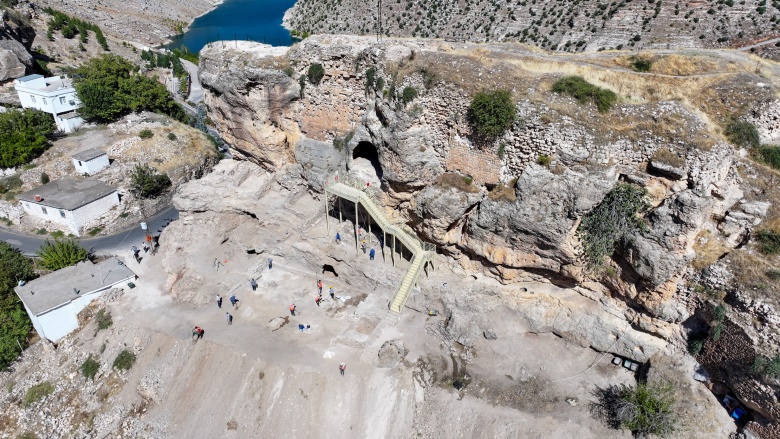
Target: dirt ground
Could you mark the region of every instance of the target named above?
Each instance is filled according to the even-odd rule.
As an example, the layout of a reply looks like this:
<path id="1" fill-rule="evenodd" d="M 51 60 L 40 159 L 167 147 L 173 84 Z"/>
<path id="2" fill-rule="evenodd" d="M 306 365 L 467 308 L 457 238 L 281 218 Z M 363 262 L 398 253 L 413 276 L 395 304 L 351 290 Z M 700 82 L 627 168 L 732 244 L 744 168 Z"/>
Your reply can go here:
<path id="1" fill-rule="evenodd" d="M 281 242 L 258 254 L 235 251 L 220 233 L 202 234 L 195 216 L 185 216 L 163 233 L 163 237 L 188 229 L 198 237 L 196 246 L 188 249 L 186 264 L 203 276 L 199 288 L 184 302 L 182 292 L 174 301 L 170 286 L 185 282 L 187 274 L 170 276 L 161 267 L 163 255 L 146 255 L 139 265 L 131 260 L 129 248 L 122 257 L 141 276 L 137 287 L 109 306 L 119 327 L 131 328 L 139 339 L 139 358 L 120 396 L 127 405 L 144 404 L 143 425 L 160 437 L 279 437 L 374 438 L 397 437 L 453 438 L 534 437 L 557 438 L 584 437 L 630 437 L 628 433 L 610 430 L 589 415 L 587 405 L 596 386 L 635 381 L 627 370 L 608 364 L 612 357 L 562 341 L 554 336 L 529 334 L 506 313 L 496 312 L 498 340 L 480 339 L 470 351 L 443 341 L 431 328 L 444 320 L 407 309 L 396 324 L 387 316 L 387 306 L 406 261 L 393 268 L 390 258 L 369 261 L 367 256 L 356 253 L 348 234 L 352 223 L 333 224 L 328 234 L 319 203 L 304 193 L 289 208 L 289 193 L 275 188 L 256 201 L 266 215 L 260 215 L 263 233 Z M 392 367 L 378 367 L 378 349 L 387 340 L 400 340 L 404 348 L 403 359 Z M 339 276 L 322 272 L 322 267 L 295 256 L 302 248 L 311 255 L 321 251 Z M 317 278 L 325 283 L 323 303 L 318 307 L 314 302 Z M 196 343 L 189 338 L 195 324 L 205 328 L 205 337 Z M 457 286 L 458 276 L 443 268 L 436 274 Z M 327 238 L 339 229 L 345 241 L 337 245 Z M 237 310 L 231 307 L 228 298 L 233 293 L 240 300 Z M 336 290 L 336 300 L 329 299 L 327 291 L 332 284 Z M 347 363 L 346 376 L 339 376 L 338 364 Z M 253 293 L 249 280 L 255 277 L 260 287 Z M 215 294 L 225 298 L 221 310 L 216 305 Z M 296 303 L 296 316 L 290 316 L 289 304 Z M 226 311 L 235 316 L 231 326 L 226 321 Z M 273 269 L 267 269 L 267 257 L 273 257 Z M 311 327 L 299 333 L 298 324 Z M 306 220 L 290 214 L 292 209 Z"/>

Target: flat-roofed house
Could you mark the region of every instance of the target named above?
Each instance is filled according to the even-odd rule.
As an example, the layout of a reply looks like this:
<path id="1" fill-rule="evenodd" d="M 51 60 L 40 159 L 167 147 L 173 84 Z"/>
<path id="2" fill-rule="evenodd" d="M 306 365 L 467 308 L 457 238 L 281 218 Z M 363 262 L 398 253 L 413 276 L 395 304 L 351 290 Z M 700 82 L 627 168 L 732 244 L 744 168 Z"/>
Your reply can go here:
<path id="1" fill-rule="evenodd" d="M 15 291 L 22 301 L 35 329 L 41 337 L 55 342 L 78 328 L 78 313 L 110 288 L 135 279 L 135 274 L 117 258 L 110 258 L 95 264 L 89 261 L 61 269 L 33 280 L 23 285 L 15 287 Z"/>
<path id="2" fill-rule="evenodd" d="M 21 203 L 24 211 L 33 216 L 67 227 L 75 236 L 80 236 L 85 226 L 107 213 L 110 209 L 119 204 L 119 197 L 116 189 L 95 178 L 77 179 L 70 177 L 64 177 L 23 193 L 17 196 Z"/>
<path id="3" fill-rule="evenodd" d="M 55 76 L 46 78 L 39 74 L 33 74 L 14 80 L 14 85 L 23 108 L 33 108 L 53 115 L 58 129 L 66 133 L 72 132 L 84 122 L 76 111 L 81 105 L 71 79 L 66 76 Z"/>
<path id="4" fill-rule="evenodd" d="M 109 166 L 110 162 L 106 152 L 98 148 L 93 148 L 77 153 L 72 156 L 72 160 L 77 173 L 92 175 Z"/>

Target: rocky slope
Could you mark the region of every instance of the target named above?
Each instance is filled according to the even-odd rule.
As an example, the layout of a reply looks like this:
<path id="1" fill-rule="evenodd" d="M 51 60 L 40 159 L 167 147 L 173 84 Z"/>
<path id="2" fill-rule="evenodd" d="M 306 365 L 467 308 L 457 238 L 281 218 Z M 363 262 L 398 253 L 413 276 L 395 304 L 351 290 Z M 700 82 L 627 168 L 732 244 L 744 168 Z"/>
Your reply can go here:
<path id="1" fill-rule="evenodd" d="M 678 1 L 606 1 L 596 0 L 540 2 L 530 1 L 443 0 L 431 1 L 388 1 L 376 3 L 348 0 L 328 1 L 300 0 L 286 14 L 284 22 L 288 28 L 311 34 L 377 34 L 380 26 L 382 35 L 396 37 L 404 36 L 473 41 L 509 41 L 524 42 L 547 49 L 572 52 L 620 48 L 666 49 L 675 48 L 721 47 L 746 44 L 752 41 L 776 37 L 778 33 L 777 15 L 780 10 L 780 3 L 775 1 L 753 0 L 739 2 L 719 0 L 696 2 Z"/>
<path id="2" fill-rule="evenodd" d="M 214 43 L 202 51 L 201 74 L 210 115 L 238 156 L 272 171 L 295 163 L 316 193 L 338 173 L 342 178 L 382 181 L 371 186 L 389 211 L 470 272 L 483 272 L 504 282 L 545 281 L 568 287 L 648 335 L 666 342 L 669 355 L 684 355 L 686 338 L 715 324 L 704 316 L 724 298 L 700 293 L 708 284 L 693 267 L 705 268 L 727 253 L 732 259 L 754 249 L 743 245 L 752 229 L 763 222 L 773 225 L 779 214 L 772 201 L 777 195 L 771 185 L 759 196 L 756 186 L 770 171 L 741 158 L 747 154 L 724 141 L 719 126 L 735 113 L 755 123 L 765 143 L 778 140 L 777 68 L 730 51 L 686 56 L 664 51 L 646 54 L 656 61 L 653 74 L 638 73 L 626 68 L 628 56 L 614 53 L 563 59 L 508 44 L 472 45 L 419 40 L 390 40 L 377 44 L 373 38 L 316 36 L 309 38 L 282 54 L 260 44 L 228 49 Z M 648 231 L 626 238 L 606 269 L 595 273 L 583 268 L 576 229 L 580 221 L 621 180 L 646 187 L 652 206 L 646 217 Z M 478 88 L 507 87 L 517 103 L 518 121 L 503 137 L 489 144 L 475 142 L 465 114 L 471 96 Z M 549 91 L 551 83 L 563 73 L 576 74 L 619 93 L 622 102 L 607 115 Z M 713 381 L 747 401 L 766 384 L 744 377 L 756 352 L 771 353 L 772 345 L 750 337 L 754 354 L 737 354 L 723 377 Z M 739 284 L 720 282 L 731 311 L 726 319 L 739 332 L 750 326 L 751 310 L 729 299 L 738 296 Z M 601 349 L 614 349 L 593 329 L 576 335 L 561 327 L 553 331 Z M 300 79 L 314 62 L 323 64 L 326 75 L 318 86 Z M 645 362 L 654 351 L 643 349 L 651 345 L 631 342 L 641 350 L 623 354 Z M 419 95 L 406 104 L 394 96 L 409 86 Z M 762 323 L 758 333 L 778 334 L 775 323 Z M 772 422 L 779 421 L 771 408 L 757 411 Z M 767 296 L 752 292 L 751 299 L 763 304 Z M 777 315 L 769 303 L 766 314 Z M 717 349 L 715 340 L 706 349 Z"/>

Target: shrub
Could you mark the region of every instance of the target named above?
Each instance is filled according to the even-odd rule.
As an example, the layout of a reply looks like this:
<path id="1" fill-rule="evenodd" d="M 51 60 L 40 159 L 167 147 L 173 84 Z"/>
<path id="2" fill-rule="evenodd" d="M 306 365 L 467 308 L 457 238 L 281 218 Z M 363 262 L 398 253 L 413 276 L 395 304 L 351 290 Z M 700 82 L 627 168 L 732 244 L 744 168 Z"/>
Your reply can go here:
<path id="1" fill-rule="evenodd" d="M 319 85 L 324 76 L 325 71 L 322 65 L 318 63 L 313 63 L 309 68 L 307 74 L 308 81 L 315 85 Z"/>
<path id="2" fill-rule="evenodd" d="M 474 96 L 468 110 L 468 118 L 477 136 L 490 140 L 500 137 L 512 126 L 516 119 L 516 109 L 511 94 L 508 90 L 496 90 L 480 91 Z"/>
<path id="3" fill-rule="evenodd" d="M 765 163 L 775 169 L 780 170 L 780 146 L 762 146 L 758 151 L 759 160 Z"/>
<path id="4" fill-rule="evenodd" d="M 172 132 L 170 132 L 169 134 L 168 132 L 167 138 L 172 141 L 175 141 L 177 138 L 176 134 Z"/>
<path id="5" fill-rule="evenodd" d="M 756 238 L 759 244 L 760 250 L 765 254 L 771 255 L 780 253 L 780 233 L 773 230 L 765 229 L 766 230 L 761 230 L 756 233 Z"/>
<path id="6" fill-rule="evenodd" d="M 41 266 L 49 270 L 58 270 L 65 267 L 74 265 L 88 258 L 88 252 L 83 248 L 73 239 L 67 239 L 55 238 L 54 241 L 46 240 L 38 251 L 38 255 Z"/>
<path id="7" fill-rule="evenodd" d="M 713 341 L 717 342 L 720 338 L 721 337 L 724 326 L 722 322 L 719 322 L 712 330 L 711 336 Z"/>
<path id="8" fill-rule="evenodd" d="M 697 335 L 692 337 L 688 341 L 688 351 L 693 357 L 699 354 L 703 348 L 705 339 L 702 335 Z"/>
<path id="9" fill-rule="evenodd" d="M 640 383 L 635 387 L 622 384 L 599 388 L 595 392 L 596 402 L 591 403 L 590 408 L 594 415 L 603 420 L 612 428 L 623 428 L 631 431 L 636 437 L 644 437 L 648 435 L 655 435 L 661 437 L 667 437 L 677 430 L 678 420 L 674 412 L 675 399 L 673 386 L 665 383 L 658 383 L 652 384 Z"/>
<path id="10" fill-rule="evenodd" d="M 94 359 L 90 355 L 82 364 L 80 368 L 83 376 L 87 379 L 93 380 L 97 373 L 100 367 L 100 363 Z"/>
<path id="11" fill-rule="evenodd" d="M 545 167 L 549 166 L 551 160 L 550 156 L 549 156 L 545 154 L 540 154 L 538 157 L 536 162 L 540 165 Z"/>
<path id="12" fill-rule="evenodd" d="M 780 270 L 776 269 L 768 269 L 765 274 L 769 279 L 774 280 L 780 280 Z"/>
<path id="13" fill-rule="evenodd" d="M 642 72 L 649 72 L 651 69 L 653 64 L 652 60 L 640 57 L 633 56 L 631 59 L 631 66 L 636 70 Z"/>
<path id="14" fill-rule="evenodd" d="M 46 184 L 50 182 L 50 178 L 48 174 L 45 172 L 43 172 L 40 176 L 40 183 L 42 184 Z"/>
<path id="15" fill-rule="evenodd" d="M 140 131 L 138 135 L 141 139 L 148 139 L 153 137 L 154 133 L 149 129 L 144 129 Z"/>
<path id="16" fill-rule="evenodd" d="M 95 332 L 109 328 L 113 323 L 112 319 L 111 314 L 104 309 L 100 309 L 96 315 L 97 331 Z"/>
<path id="17" fill-rule="evenodd" d="M 770 358 L 759 355 L 755 357 L 752 367 L 752 372 L 757 375 L 763 378 L 775 378 L 780 377 L 780 355 Z"/>
<path id="18" fill-rule="evenodd" d="M 57 230 L 52 232 L 51 231 L 50 235 L 55 238 L 62 238 L 65 236 L 65 232 L 64 232 L 60 230 Z"/>
<path id="19" fill-rule="evenodd" d="M 451 172 L 444 173 L 437 177 L 433 184 L 443 188 L 455 188 L 462 191 L 473 193 L 479 192 L 479 189 L 473 185 L 473 179 L 470 177 Z"/>
<path id="20" fill-rule="evenodd" d="M 143 165 L 136 165 L 131 176 L 131 180 L 130 191 L 136 196 L 140 198 L 153 198 L 160 194 L 172 185 L 171 181 L 167 175 L 158 173 L 159 172 L 155 169 L 145 164 Z"/>
<path id="21" fill-rule="evenodd" d="M 753 124 L 733 118 L 728 122 L 725 130 L 725 134 L 728 140 L 735 145 L 747 148 L 757 148 L 760 144 L 760 139 L 759 134 L 756 128 Z"/>
<path id="22" fill-rule="evenodd" d="M 28 316 L 21 302 L 14 292 L 14 288 L 20 280 L 28 281 L 36 277 L 32 262 L 29 258 L 25 257 L 21 252 L 4 242 L 0 242 L 0 370 L 4 370 L 17 359 L 21 352 L 21 348 L 26 348 L 28 336 L 31 329 L 31 324 Z"/>
<path id="23" fill-rule="evenodd" d="M 646 189 L 632 184 L 624 183 L 619 183 L 613 190 L 609 192 L 601 203 L 584 216 L 578 228 L 577 232 L 583 243 L 585 261 L 592 267 L 600 266 L 604 257 L 612 255 L 615 249 L 615 244 L 624 237 L 641 229 L 643 224 L 638 215 L 646 210 L 649 206 L 645 199 Z"/>
<path id="24" fill-rule="evenodd" d="M 611 91 L 594 85 L 589 83 L 583 78 L 579 76 L 567 76 L 560 79 L 553 84 L 552 91 L 561 94 L 566 94 L 576 99 L 581 105 L 591 101 L 595 104 L 599 112 L 603 113 L 608 112 L 617 101 L 617 95 Z"/>
<path id="25" fill-rule="evenodd" d="M 5 193 L 12 190 L 19 189 L 23 183 L 19 175 L 11 175 L 0 180 L 0 193 Z"/>
<path id="26" fill-rule="evenodd" d="M 302 74 L 299 78 L 299 95 L 300 99 L 304 99 L 305 95 L 306 77 Z"/>
<path id="27" fill-rule="evenodd" d="M 34 403 L 39 401 L 54 392 L 54 387 L 49 381 L 45 381 L 29 388 L 26 393 L 23 399 L 23 406 L 28 407 Z"/>
<path id="28" fill-rule="evenodd" d="M 113 367 L 117 369 L 124 370 L 129 370 L 134 364 L 136 360 L 136 355 L 133 353 L 125 349 L 120 352 L 116 358 L 113 363 Z"/>
<path id="29" fill-rule="evenodd" d="M 350 142 L 354 135 L 354 130 L 345 134 L 343 138 L 335 136 L 333 140 L 333 145 L 336 150 L 340 151 L 344 149 Z"/>
<path id="30" fill-rule="evenodd" d="M 402 94 L 401 98 L 403 103 L 407 104 L 413 100 L 418 96 L 418 92 L 415 87 L 407 86 L 402 90 Z"/>
<path id="31" fill-rule="evenodd" d="M 0 168 L 10 168 L 26 164 L 43 153 L 50 146 L 49 139 L 56 127 L 53 118 L 48 114 L 34 109 L 26 109 L 19 111 L 15 110 L 0 113 Z"/>

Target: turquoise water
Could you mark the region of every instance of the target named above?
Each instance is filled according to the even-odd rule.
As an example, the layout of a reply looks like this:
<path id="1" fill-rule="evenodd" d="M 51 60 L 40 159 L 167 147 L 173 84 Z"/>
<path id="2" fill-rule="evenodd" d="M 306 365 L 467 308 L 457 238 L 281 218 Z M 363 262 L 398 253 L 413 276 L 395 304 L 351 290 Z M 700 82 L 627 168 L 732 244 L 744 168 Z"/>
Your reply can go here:
<path id="1" fill-rule="evenodd" d="M 174 37 L 168 48 L 177 48 L 184 45 L 193 52 L 198 52 L 206 43 L 218 40 L 249 40 L 263 42 L 276 46 L 287 46 L 292 44 L 292 39 L 288 31 L 282 27 L 282 19 L 285 11 L 294 5 L 295 0 L 226 0 L 212 11 L 196 19 L 185 34 Z"/>

